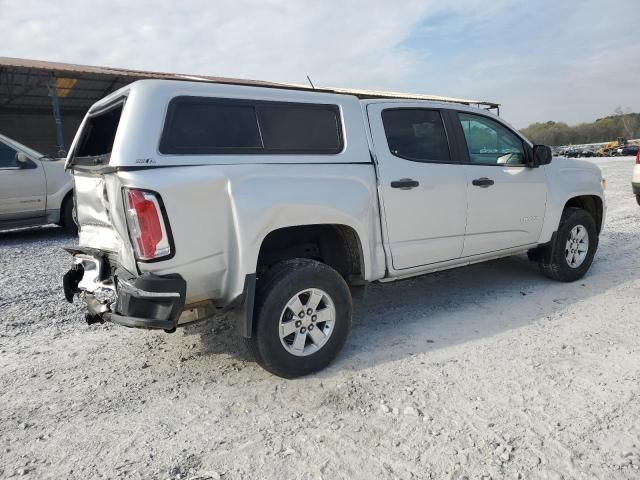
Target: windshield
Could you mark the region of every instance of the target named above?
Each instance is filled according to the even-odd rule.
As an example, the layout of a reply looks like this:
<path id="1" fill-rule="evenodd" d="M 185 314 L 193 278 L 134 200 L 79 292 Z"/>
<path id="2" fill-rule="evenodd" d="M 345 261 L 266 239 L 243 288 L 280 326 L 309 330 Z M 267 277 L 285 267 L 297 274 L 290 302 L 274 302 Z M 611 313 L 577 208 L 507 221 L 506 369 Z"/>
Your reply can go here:
<path id="1" fill-rule="evenodd" d="M 15 149 L 20 150 L 26 154 L 30 157 L 34 159 L 38 159 L 43 157 L 43 155 L 35 150 L 32 149 L 16 141 L 5 136 L 0 134 L 0 141 L 14 148 Z"/>

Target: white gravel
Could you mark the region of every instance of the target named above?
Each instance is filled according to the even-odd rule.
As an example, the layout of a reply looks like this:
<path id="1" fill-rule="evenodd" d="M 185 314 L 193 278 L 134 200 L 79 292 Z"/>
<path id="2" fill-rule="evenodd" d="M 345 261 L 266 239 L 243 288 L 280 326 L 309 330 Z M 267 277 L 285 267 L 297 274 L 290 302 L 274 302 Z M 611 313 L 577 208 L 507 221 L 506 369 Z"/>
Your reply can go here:
<path id="1" fill-rule="evenodd" d="M 372 285 L 365 299 L 356 301 L 353 333 L 338 361 L 321 374 L 290 382 L 271 376 L 248 359 L 240 339 L 223 319 L 190 327 L 171 335 L 107 325 L 85 326 L 82 305 L 64 302 L 60 281 L 71 259 L 60 247 L 75 242 L 56 228 L 0 233 L 0 478 L 31 478 L 330 479 L 415 478 L 640 479 L 640 210 L 630 190 L 632 158 L 598 160 L 608 181 L 609 215 L 592 271 L 581 281 L 566 285 L 546 279 L 523 257 L 507 259 L 384 286 Z"/>

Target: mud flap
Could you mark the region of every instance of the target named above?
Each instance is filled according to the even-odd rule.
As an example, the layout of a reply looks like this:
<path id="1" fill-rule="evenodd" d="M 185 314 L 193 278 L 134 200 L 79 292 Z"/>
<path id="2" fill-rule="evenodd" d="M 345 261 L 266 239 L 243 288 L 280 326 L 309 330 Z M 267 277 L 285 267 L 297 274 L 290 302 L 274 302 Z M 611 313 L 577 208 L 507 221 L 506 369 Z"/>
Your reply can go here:
<path id="1" fill-rule="evenodd" d="M 241 302 L 235 309 L 236 323 L 239 334 L 245 338 L 250 338 L 252 335 L 254 310 L 255 293 L 256 285 L 256 274 L 250 274 L 245 277 L 243 292 L 241 298 Z"/>

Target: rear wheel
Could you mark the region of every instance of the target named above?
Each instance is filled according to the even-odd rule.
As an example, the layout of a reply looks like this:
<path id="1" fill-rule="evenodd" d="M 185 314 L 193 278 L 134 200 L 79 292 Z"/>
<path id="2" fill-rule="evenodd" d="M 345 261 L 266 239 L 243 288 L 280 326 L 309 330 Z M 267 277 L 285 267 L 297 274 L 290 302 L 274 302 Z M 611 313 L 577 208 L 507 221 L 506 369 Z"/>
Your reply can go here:
<path id="1" fill-rule="evenodd" d="M 61 209 L 60 224 L 67 232 L 74 235 L 77 234 L 77 226 L 74 220 L 74 203 L 73 196 L 69 195 L 64 201 Z"/>
<path id="2" fill-rule="evenodd" d="M 549 255 L 545 255 L 546 259 L 539 263 L 540 269 L 545 276 L 559 281 L 568 282 L 577 280 L 584 276 L 590 267 L 598 245 L 598 236 L 595 222 L 591 214 L 583 209 L 570 207 L 564 210 L 554 243 L 549 247 L 551 250 Z"/>
<path id="3" fill-rule="evenodd" d="M 317 371 L 327 366 L 342 349 L 351 326 L 352 301 L 349 289 L 343 278 L 333 269 L 322 263 L 307 259 L 292 259 L 277 264 L 258 281 L 256 296 L 255 321 L 252 338 L 246 339 L 247 347 L 258 363 L 269 372 L 284 378 L 294 378 Z"/>
<path id="4" fill-rule="evenodd" d="M 637 194 L 636 196 L 636 200 L 639 206 L 640 204 L 640 194 Z"/>

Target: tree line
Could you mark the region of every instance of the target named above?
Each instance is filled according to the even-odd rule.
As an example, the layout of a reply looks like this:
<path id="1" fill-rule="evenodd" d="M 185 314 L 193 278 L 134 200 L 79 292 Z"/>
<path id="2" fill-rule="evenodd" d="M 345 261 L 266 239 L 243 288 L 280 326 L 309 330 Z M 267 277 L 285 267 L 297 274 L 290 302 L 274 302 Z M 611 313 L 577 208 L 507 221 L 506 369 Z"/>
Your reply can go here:
<path id="1" fill-rule="evenodd" d="M 520 131 L 534 143 L 552 146 L 595 143 L 614 141 L 619 137 L 630 139 L 640 138 L 640 113 L 623 113 L 619 107 L 613 115 L 598 119 L 594 122 L 588 123 L 582 123 L 574 126 L 570 126 L 563 122 L 550 121 L 542 123 L 534 123 Z"/>

